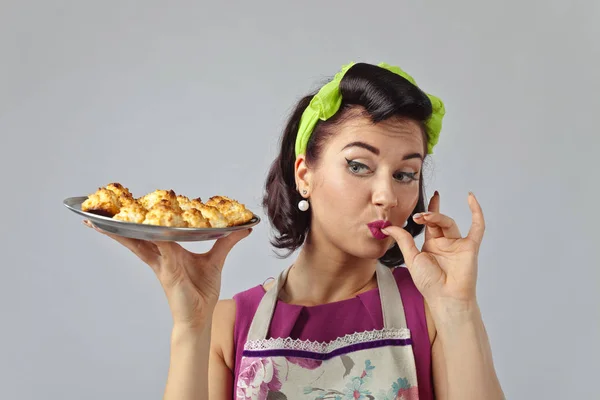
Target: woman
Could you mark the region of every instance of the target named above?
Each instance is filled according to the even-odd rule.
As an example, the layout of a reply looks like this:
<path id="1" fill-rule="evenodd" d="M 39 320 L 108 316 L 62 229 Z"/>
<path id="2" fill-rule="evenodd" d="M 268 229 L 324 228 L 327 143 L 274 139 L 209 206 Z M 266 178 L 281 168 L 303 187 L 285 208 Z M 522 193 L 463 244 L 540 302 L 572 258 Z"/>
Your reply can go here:
<path id="1" fill-rule="evenodd" d="M 155 271 L 166 293 L 174 321 L 170 366 L 164 399 L 435 399 L 500 399 L 504 397 L 494 369 L 490 347 L 476 298 L 477 256 L 484 232 L 484 218 L 479 203 L 471 193 L 467 200 L 473 216 L 470 230 L 464 238 L 452 218 L 440 213 L 440 196 L 436 191 L 426 209 L 422 175 L 422 164 L 437 142 L 445 109 L 441 100 L 420 90 L 408 73 L 386 64 L 350 63 L 316 93 L 301 99 L 288 122 L 281 143 L 281 152 L 273 164 L 267 180 L 263 204 L 276 231 L 273 246 L 291 252 L 300 249 L 297 259 L 273 282 L 252 288 L 228 300 L 218 301 L 224 260 L 233 246 L 251 232 L 241 231 L 216 241 L 212 249 L 204 254 L 191 253 L 175 243 L 142 241 L 106 234 L 133 251 Z M 413 238 L 425 230 L 424 248 L 417 249 Z"/>

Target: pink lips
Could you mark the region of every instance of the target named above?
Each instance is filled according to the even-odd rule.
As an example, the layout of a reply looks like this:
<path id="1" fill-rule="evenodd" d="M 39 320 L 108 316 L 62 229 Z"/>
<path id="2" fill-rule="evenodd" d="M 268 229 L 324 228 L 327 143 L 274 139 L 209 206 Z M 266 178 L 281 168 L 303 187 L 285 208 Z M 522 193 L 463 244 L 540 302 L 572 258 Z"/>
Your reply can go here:
<path id="1" fill-rule="evenodd" d="M 389 221 L 379 220 L 378 221 L 374 221 L 366 225 L 369 227 L 369 228 L 372 234 L 376 239 L 381 240 L 385 239 L 389 236 L 385 234 L 380 230 L 392 225 Z"/>

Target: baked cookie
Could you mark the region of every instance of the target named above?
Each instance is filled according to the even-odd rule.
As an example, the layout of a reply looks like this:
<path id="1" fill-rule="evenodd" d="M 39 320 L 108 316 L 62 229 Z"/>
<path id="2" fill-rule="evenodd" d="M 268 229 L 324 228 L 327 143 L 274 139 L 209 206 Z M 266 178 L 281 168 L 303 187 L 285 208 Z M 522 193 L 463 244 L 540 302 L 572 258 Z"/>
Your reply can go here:
<path id="1" fill-rule="evenodd" d="M 229 222 L 225 216 L 215 207 L 203 204 L 199 205 L 199 209 L 204 217 L 209 220 L 209 222 L 212 228 L 224 228 L 229 226 Z"/>
<path id="2" fill-rule="evenodd" d="M 100 188 L 93 194 L 92 194 L 83 202 L 81 207 L 82 211 L 88 212 L 107 217 L 112 217 L 119 213 L 121 205 L 118 196 L 113 192 L 105 188 Z"/>
<path id="3" fill-rule="evenodd" d="M 172 190 L 157 190 L 147 194 L 139 199 L 138 200 L 142 206 L 148 210 L 152 209 L 156 204 L 164 200 L 168 202 L 169 207 L 173 208 L 173 210 L 181 212 L 181 208 L 178 202 L 176 193 Z"/>
<path id="4" fill-rule="evenodd" d="M 125 204 L 121 206 L 119 213 L 114 216 L 113 215 L 113 219 L 127 222 L 139 223 L 139 224 L 143 223 L 146 217 L 147 211 L 145 208 L 134 199 L 131 199 Z"/>
<path id="5" fill-rule="evenodd" d="M 146 214 L 143 224 L 164 226 L 171 227 L 188 227 L 188 224 L 183 217 L 181 210 L 177 210 L 173 208 L 171 203 L 167 200 L 163 199 L 152 206 Z"/>
<path id="6" fill-rule="evenodd" d="M 254 216 L 252 212 L 246 209 L 245 205 L 237 201 L 224 196 L 212 196 L 206 203 L 206 205 L 216 207 L 225 217 L 228 220 L 229 226 L 235 226 L 244 224 L 250 221 Z"/>
<path id="7" fill-rule="evenodd" d="M 180 207 L 183 211 L 186 211 L 193 208 L 195 209 L 199 209 L 199 207 L 203 205 L 201 199 L 199 198 L 194 199 L 190 200 L 188 197 L 181 195 L 177 195 L 177 200 Z"/>
<path id="8" fill-rule="evenodd" d="M 133 199 L 133 196 L 129 189 L 124 187 L 124 186 L 119 183 L 115 182 L 113 182 L 104 187 L 117 195 L 117 197 L 122 197 Z"/>
<path id="9" fill-rule="evenodd" d="M 212 228 L 208 219 L 204 217 L 200 210 L 194 208 L 190 208 L 182 212 L 183 219 L 188 223 L 189 228 Z"/>

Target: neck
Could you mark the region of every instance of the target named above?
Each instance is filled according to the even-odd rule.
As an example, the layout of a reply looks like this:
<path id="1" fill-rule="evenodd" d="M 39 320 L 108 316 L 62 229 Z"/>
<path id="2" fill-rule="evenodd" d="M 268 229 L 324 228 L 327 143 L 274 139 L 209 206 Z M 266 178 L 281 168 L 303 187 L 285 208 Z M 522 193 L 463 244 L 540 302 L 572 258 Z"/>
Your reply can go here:
<path id="1" fill-rule="evenodd" d="M 334 251 L 328 246 L 320 246 L 308 237 L 298 257 L 289 272 L 288 277 L 281 294 L 282 300 L 288 303 L 310 306 L 329 303 L 348 299 L 366 291 L 377 287 L 375 271 L 378 260 L 360 259 L 339 251 Z"/>

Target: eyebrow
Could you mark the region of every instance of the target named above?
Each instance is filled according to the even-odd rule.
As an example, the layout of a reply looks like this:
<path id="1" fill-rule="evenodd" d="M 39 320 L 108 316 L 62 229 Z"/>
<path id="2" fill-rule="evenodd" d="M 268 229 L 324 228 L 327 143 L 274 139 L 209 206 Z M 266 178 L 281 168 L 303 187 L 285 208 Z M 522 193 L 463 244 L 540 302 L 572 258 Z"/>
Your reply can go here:
<path id="1" fill-rule="evenodd" d="M 359 141 L 348 143 L 342 150 L 353 147 L 357 147 L 365 149 L 376 155 L 380 155 L 380 150 L 377 148 L 367 143 Z M 421 160 L 423 160 L 423 156 L 419 153 L 412 153 L 404 156 L 403 155 L 403 160 L 407 160 L 417 158 Z"/>

